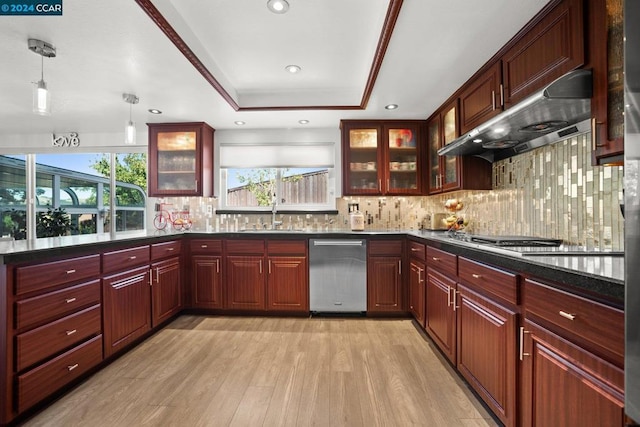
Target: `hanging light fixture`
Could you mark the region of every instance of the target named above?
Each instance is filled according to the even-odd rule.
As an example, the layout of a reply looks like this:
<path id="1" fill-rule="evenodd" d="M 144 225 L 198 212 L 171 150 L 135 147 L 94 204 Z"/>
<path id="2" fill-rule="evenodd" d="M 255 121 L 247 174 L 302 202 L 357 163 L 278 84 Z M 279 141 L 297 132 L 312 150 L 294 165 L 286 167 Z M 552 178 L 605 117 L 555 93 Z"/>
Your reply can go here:
<path id="1" fill-rule="evenodd" d="M 136 144 L 136 131 L 135 124 L 132 120 L 132 105 L 138 103 L 139 99 L 136 95 L 132 94 L 123 93 L 123 100 L 130 105 L 130 110 L 129 119 L 126 124 L 125 131 L 125 144 L 130 145 Z"/>
<path id="2" fill-rule="evenodd" d="M 41 56 L 41 79 L 35 83 L 33 93 L 33 112 L 40 115 L 50 115 L 51 113 L 50 93 L 44 80 L 43 65 L 43 60 L 45 56 L 51 58 L 56 56 L 56 49 L 49 43 L 36 39 L 28 39 L 28 49 Z"/>
<path id="3" fill-rule="evenodd" d="M 289 8 L 289 3 L 285 0 L 268 0 L 267 5 L 268 9 L 274 13 L 281 14 L 283 14 L 287 12 Z"/>

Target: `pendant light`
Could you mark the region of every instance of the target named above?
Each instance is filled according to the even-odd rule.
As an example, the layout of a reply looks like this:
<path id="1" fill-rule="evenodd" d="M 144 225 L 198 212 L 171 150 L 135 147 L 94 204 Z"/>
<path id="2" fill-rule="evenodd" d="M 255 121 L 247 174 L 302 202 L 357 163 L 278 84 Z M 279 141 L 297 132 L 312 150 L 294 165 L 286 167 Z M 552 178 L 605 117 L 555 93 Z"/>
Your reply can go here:
<path id="1" fill-rule="evenodd" d="M 123 100 L 130 105 L 129 118 L 125 128 L 125 144 L 130 145 L 136 145 L 136 131 L 135 124 L 132 120 L 132 105 L 138 103 L 139 99 L 136 95 L 132 94 L 123 93 Z"/>
<path id="2" fill-rule="evenodd" d="M 44 66 L 43 61 L 45 56 L 50 58 L 56 56 L 56 49 L 50 44 L 40 40 L 34 39 L 28 39 L 28 48 L 41 56 L 41 79 L 35 83 L 33 91 L 33 112 L 40 115 L 51 115 L 51 110 L 50 93 L 44 80 Z"/>

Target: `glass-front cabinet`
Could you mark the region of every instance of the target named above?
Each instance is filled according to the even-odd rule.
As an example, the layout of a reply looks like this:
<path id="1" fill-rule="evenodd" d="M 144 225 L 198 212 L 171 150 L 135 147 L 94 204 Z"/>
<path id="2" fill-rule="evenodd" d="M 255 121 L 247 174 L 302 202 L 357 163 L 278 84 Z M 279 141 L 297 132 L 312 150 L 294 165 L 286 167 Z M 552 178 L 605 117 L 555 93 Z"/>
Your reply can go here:
<path id="1" fill-rule="evenodd" d="M 159 197 L 170 196 L 213 196 L 213 129 L 205 123 L 179 123 L 149 124 L 149 196 Z"/>
<path id="2" fill-rule="evenodd" d="M 343 120 L 341 123 L 342 133 L 343 161 L 343 195 L 380 195 L 384 194 L 397 195 L 405 195 L 422 194 L 422 189 L 420 171 L 421 167 L 420 144 L 422 121 L 355 121 Z"/>

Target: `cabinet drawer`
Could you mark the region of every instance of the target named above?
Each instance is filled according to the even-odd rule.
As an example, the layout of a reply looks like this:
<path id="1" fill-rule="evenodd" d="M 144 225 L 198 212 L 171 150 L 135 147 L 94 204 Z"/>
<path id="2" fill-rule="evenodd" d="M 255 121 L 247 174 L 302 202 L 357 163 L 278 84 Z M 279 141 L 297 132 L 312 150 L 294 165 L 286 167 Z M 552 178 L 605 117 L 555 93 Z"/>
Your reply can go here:
<path id="1" fill-rule="evenodd" d="M 149 249 L 149 245 L 104 253 L 102 261 L 103 267 L 103 273 L 108 273 L 116 271 L 120 271 L 147 263 L 149 263 L 150 258 Z"/>
<path id="2" fill-rule="evenodd" d="M 409 255 L 412 257 L 417 258 L 423 260 L 425 260 L 425 253 L 426 255 L 425 248 L 426 247 L 424 244 L 413 241 L 409 241 Z"/>
<path id="3" fill-rule="evenodd" d="M 238 254 L 257 254 L 261 255 L 264 254 L 265 248 L 265 240 L 227 240 L 225 241 L 227 253 Z"/>
<path id="4" fill-rule="evenodd" d="M 454 276 L 456 276 L 458 272 L 458 267 L 457 256 L 441 250 L 428 246 L 426 247 L 426 255 L 427 265 L 441 272 Z"/>
<path id="5" fill-rule="evenodd" d="M 99 255 L 91 255 L 71 259 L 44 263 L 36 265 L 16 268 L 16 287 L 15 291 L 16 295 L 20 295 L 30 292 L 42 290 L 66 283 L 72 283 L 84 279 L 100 275 L 100 264 Z"/>
<path id="6" fill-rule="evenodd" d="M 71 313 L 87 306 L 99 303 L 101 293 L 100 282 L 97 278 L 96 280 L 49 293 L 35 297 L 22 300 L 15 303 L 16 311 L 16 329 L 20 330 L 52 320 L 56 319 L 66 314 Z"/>
<path id="7" fill-rule="evenodd" d="M 284 255 L 306 255 L 307 245 L 307 240 L 267 240 L 267 250 L 269 255 L 281 254 Z"/>
<path id="8" fill-rule="evenodd" d="M 502 270 L 461 257 L 458 257 L 458 276 L 460 281 L 468 285 L 472 285 L 475 289 L 485 293 L 487 292 L 512 304 L 518 304 L 518 275 L 513 273 Z"/>
<path id="9" fill-rule="evenodd" d="M 18 411 L 22 412 L 68 383 L 77 378 L 102 361 L 102 336 L 100 335 L 66 352 L 46 363 L 18 377 L 17 383 L 18 387 Z"/>
<path id="10" fill-rule="evenodd" d="M 19 335 L 16 338 L 16 370 L 20 371 L 53 355 L 93 335 L 99 335 L 101 331 L 101 309 L 99 304 L 92 307 Z"/>
<path id="11" fill-rule="evenodd" d="M 525 281 L 524 296 L 524 302 L 526 313 L 547 321 L 567 332 L 582 339 L 594 344 L 616 356 L 617 363 L 622 363 L 624 356 L 624 312 L 620 310 L 559 290 L 528 279 Z M 555 331 L 562 334 L 561 331 Z"/>
<path id="12" fill-rule="evenodd" d="M 222 252 L 222 240 L 206 239 L 196 239 L 189 242 L 190 248 L 190 253 L 203 253 L 207 254 L 220 253 Z"/>
<path id="13" fill-rule="evenodd" d="M 392 256 L 402 256 L 403 242 L 402 240 L 368 240 L 368 254 L 371 256 L 383 256 L 387 255 Z"/>
<path id="14" fill-rule="evenodd" d="M 151 245 L 151 260 L 153 261 L 165 258 L 171 256 L 179 256 L 181 249 L 181 241 L 169 241 L 171 242 L 166 242 L 154 244 Z"/>

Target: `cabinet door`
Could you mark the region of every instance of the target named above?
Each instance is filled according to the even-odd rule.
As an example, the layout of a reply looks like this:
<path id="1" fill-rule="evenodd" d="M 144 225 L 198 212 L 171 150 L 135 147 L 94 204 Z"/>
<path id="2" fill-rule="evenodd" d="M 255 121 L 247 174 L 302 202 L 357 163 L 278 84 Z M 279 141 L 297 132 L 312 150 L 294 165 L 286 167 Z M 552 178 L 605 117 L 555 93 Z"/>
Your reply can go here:
<path id="1" fill-rule="evenodd" d="M 308 311 L 308 285 L 307 274 L 308 270 L 306 257 L 278 256 L 270 256 L 267 261 L 268 265 L 267 296 L 267 310 L 298 312 L 304 312 Z"/>
<path id="2" fill-rule="evenodd" d="M 367 265 L 368 273 L 367 300 L 368 298 L 367 312 L 386 312 L 390 311 L 394 312 L 401 311 L 402 305 L 402 300 L 401 293 L 402 289 L 401 270 L 401 257 L 369 257 Z"/>
<path id="3" fill-rule="evenodd" d="M 385 165 L 386 173 L 382 184 L 388 194 L 422 194 L 421 175 L 419 172 L 421 170 L 420 159 L 421 159 L 420 150 L 421 128 L 417 125 L 399 123 L 392 125 L 385 125 L 384 129 L 386 142 Z"/>
<path id="4" fill-rule="evenodd" d="M 425 271 L 423 262 L 413 259 L 410 264 L 410 283 L 409 310 L 420 325 L 424 326 L 425 297 L 424 282 L 425 281 L 424 276 Z"/>
<path id="5" fill-rule="evenodd" d="M 426 299 L 425 328 L 428 333 L 451 362 L 456 364 L 456 323 L 455 312 L 456 308 L 455 304 L 456 282 L 427 266 L 426 275 Z"/>
<path id="6" fill-rule="evenodd" d="M 222 260 L 222 256 L 197 255 L 192 257 L 192 283 L 193 303 L 194 307 L 201 308 L 209 308 L 216 309 L 223 308 L 221 265 Z"/>
<path id="7" fill-rule="evenodd" d="M 176 124 L 149 124 L 149 195 L 154 197 L 175 196 L 211 196 L 213 192 L 213 129 L 204 123 L 180 123 Z"/>
<path id="8" fill-rule="evenodd" d="M 516 313 L 474 292 L 458 283 L 457 308 L 457 368 L 463 376 L 500 420 L 507 427 L 516 425 L 516 360 L 517 356 L 516 339 L 517 318 Z"/>
<path id="9" fill-rule="evenodd" d="M 521 335 L 523 348 L 521 354 L 523 379 L 521 398 L 523 427 L 537 426 L 592 427 L 624 425 L 624 371 L 531 321 L 525 320 Z"/>
<path id="10" fill-rule="evenodd" d="M 103 278 L 103 306 L 104 310 L 103 317 L 104 352 L 106 357 L 116 352 L 144 334 L 151 329 L 150 286 L 150 271 L 148 267 L 144 267 Z"/>
<path id="11" fill-rule="evenodd" d="M 505 108 L 512 106 L 537 90 L 552 82 L 566 73 L 583 65 L 585 57 L 584 46 L 583 0 L 566 0 L 561 2 L 538 22 L 529 28 L 525 27 L 525 34 L 517 40 L 502 57 L 503 79 Z"/>
<path id="12" fill-rule="evenodd" d="M 459 136 L 458 117 L 458 102 L 457 99 L 444 108 L 441 114 L 442 146 L 449 144 Z M 440 156 L 442 175 L 440 184 L 443 191 L 447 191 L 456 189 L 460 187 L 460 158 L 457 156 Z"/>
<path id="13" fill-rule="evenodd" d="M 239 310 L 265 310 L 265 303 L 264 260 L 264 257 L 253 256 L 226 256 L 226 264 L 227 308 Z"/>
<path id="14" fill-rule="evenodd" d="M 152 265 L 152 284 L 151 288 L 152 300 L 152 328 L 173 316 L 180 311 L 182 304 L 181 273 L 179 258 L 175 257 Z"/>
<path id="15" fill-rule="evenodd" d="M 376 122 L 363 122 L 358 124 L 350 123 L 342 123 L 343 165 L 343 194 L 347 195 L 370 194 L 382 194 L 383 165 L 382 160 L 382 126 Z"/>
<path id="16" fill-rule="evenodd" d="M 484 122 L 500 113 L 503 108 L 502 100 L 503 100 L 501 68 L 501 63 L 499 60 L 489 69 L 466 85 L 460 96 L 460 129 L 462 134 L 466 133 Z"/>
<path id="17" fill-rule="evenodd" d="M 441 130 L 440 115 L 438 114 L 428 122 L 427 127 L 428 171 L 429 180 L 428 189 L 429 194 L 433 194 L 441 192 L 441 186 L 440 182 L 441 176 L 441 166 L 440 157 L 437 153 L 441 146 Z"/>

